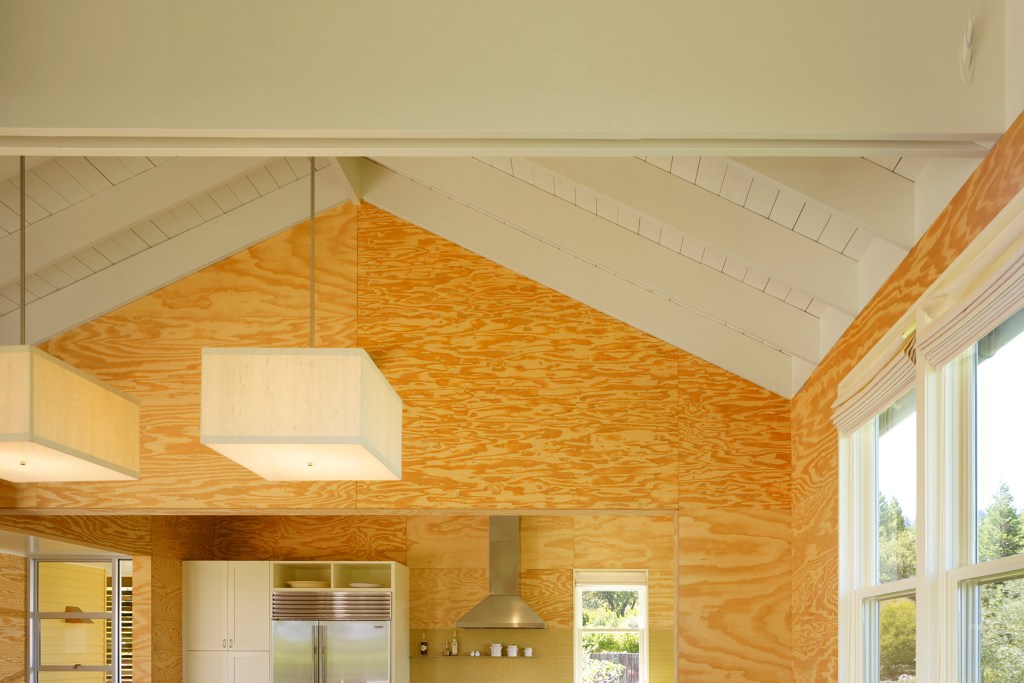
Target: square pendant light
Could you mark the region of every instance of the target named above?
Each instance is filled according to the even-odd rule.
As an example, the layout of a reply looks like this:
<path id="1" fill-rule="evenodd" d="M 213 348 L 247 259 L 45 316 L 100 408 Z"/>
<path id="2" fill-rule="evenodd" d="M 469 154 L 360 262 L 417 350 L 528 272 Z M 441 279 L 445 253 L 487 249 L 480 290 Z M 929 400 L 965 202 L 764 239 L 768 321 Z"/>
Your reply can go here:
<path id="1" fill-rule="evenodd" d="M 17 483 L 36 482 L 115 481 L 139 479 L 139 460 L 140 408 L 137 400 L 32 346 L 0 346 L 0 478 Z"/>
<path id="2" fill-rule="evenodd" d="M 202 375 L 200 441 L 269 481 L 398 480 L 401 476 L 402 401 L 363 349 L 309 348 L 207 348 L 202 350 Z"/>

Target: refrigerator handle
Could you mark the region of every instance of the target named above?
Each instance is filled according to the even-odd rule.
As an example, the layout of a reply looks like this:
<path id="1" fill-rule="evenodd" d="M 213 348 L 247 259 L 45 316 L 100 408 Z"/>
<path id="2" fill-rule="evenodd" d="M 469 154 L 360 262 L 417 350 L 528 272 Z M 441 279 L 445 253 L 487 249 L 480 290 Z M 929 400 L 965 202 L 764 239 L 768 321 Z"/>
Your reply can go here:
<path id="1" fill-rule="evenodd" d="M 325 683 L 326 679 L 326 669 L 325 656 L 326 654 L 324 644 L 324 625 L 318 625 L 319 635 L 319 646 L 320 650 L 319 663 L 319 674 L 318 683 Z"/>
<path id="2" fill-rule="evenodd" d="M 312 633 L 311 642 L 313 658 L 313 666 L 311 669 L 311 683 L 319 683 L 319 626 L 315 623 L 311 625 Z"/>

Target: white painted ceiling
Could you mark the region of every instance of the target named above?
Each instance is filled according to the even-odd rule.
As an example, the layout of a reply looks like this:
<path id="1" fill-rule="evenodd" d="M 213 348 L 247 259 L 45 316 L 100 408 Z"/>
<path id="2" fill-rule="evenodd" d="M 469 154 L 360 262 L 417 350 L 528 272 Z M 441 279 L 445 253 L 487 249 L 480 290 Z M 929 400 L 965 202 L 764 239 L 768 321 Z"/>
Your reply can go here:
<path id="1" fill-rule="evenodd" d="M 979 159 L 979 153 L 955 160 L 913 156 L 873 157 L 726 157 L 722 156 L 510 157 L 317 157 L 318 209 L 354 198 L 370 202 L 784 396 L 791 396 L 911 247 L 926 224 Z M 308 158 L 91 156 L 29 158 L 27 181 L 27 327 L 30 344 L 67 330 L 247 247 L 304 219 L 308 211 Z M 3 342 L 16 343 L 19 326 L 19 180 L 15 158 L 3 157 L 0 170 L 0 333 Z"/>
<path id="2" fill-rule="evenodd" d="M 815 0 L 737 5 L 714 0 L 473 3 L 458 0 L 288 3 L 249 0 L 244 8 L 198 0 L 163 3 L 10 0 L 0 10 L 0 343 L 18 341 L 17 155 L 28 155 L 27 339 L 34 343 L 87 321 L 302 221 L 308 213 L 307 154 L 318 157 L 318 208 L 363 199 L 788 398 L 796 391 L 1024 105 L 1024 12 L 1006 0 L 825 3 Z"/>

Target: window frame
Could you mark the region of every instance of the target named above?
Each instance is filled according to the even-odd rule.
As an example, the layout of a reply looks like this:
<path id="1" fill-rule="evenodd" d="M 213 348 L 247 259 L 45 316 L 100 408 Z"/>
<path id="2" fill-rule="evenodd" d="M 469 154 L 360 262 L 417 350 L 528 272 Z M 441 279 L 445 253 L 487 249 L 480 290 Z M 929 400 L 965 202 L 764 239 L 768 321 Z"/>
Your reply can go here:
<path id="1" fill-rule="evenodd" d="M 877 601 L 903 594 L 915 593 L 917 605 L 917 679 L 945 683 L 980 683 L 980 636 L 977 594 L 983 584 L 1024 576 L 1024 554 L 977 562 L 976 438 L 977 391 L 976 387 L 976 342 L 942 368 L 936 369 L 920 358 L 915 371 L 917 402 L 917 576 L 880 585 L 875 578 L 875 458 L 873 432 L 874 418 L 857 430 L 839 434 L 840 682 L 851 683 L 871 680 L 878 661 L 872 643 L 878 627 L 869 607 Z M 928 317 L 915 313 L 925 325 Z"/>
<path id="2" fill-rule="evenodd" d="M 578 570 L 574 571 L 573 600 L 573 683 L 583 683 L 583 636 L 587 633 L 637 633 L 639 644 L 639 683 L 648 683 L 650 678 L 649 663 L 649 586 L 647 570 Z M 586 628 L 582 627 L 582 595 L 584 591 L 602 591 L 629 591 L 636 590 L 638 594 L 638 627 L 626 629 Z"/>
<path id="3" fill-rule="evenodd" d="M 28 616 L 27 623 L 28 630 L 26 680 L 30 683 L 38 683 L 40 673 L 57 672 L 107 673 L 113 683 L 119 683 L 122 679 L 122 649 L 123 627 L 121 594 L 122 590 L 122 562 L 132 562 L 130 557 L 117 554 L 98 554 L 94 555 L 62 555 L 29 557 L 27 577 Z M 87 563 L 96 564 L 105 563 L 110 565 L 111 598 L 109 611 L 75 613 L 76 618 L 108 620 L 111 634 L 110 641 L 110 664 L 98 665 L 64 665 L 42 664 L 42 623 L 48 619 L 67 619 L 67 612 L 43 612 L 39 611 L 40 565 L 47 563 Z"/>
<path id="4" fill-rule="evenodd" d="M 878 642 L 880 634 L 879 606 L 882 601 L 911 596 L 917 604 L 916 645 L 916 660 L 919 668 L 922 661 L 921 631 L 922 627 L 921 595 L 923 591 L 923 513 L 924 505 L 922 486 L 923 451 L 920 416 L 922 411 L 923 391 L 916 392 L 915 418 L 917 425 L 916 447 L 917 495 L 915 514 L 915 533 L 916 571 L 914 576 L 882 583 L 878 574 L 878 527 L 877 520 L 878 498 L 877 478 L 878 436 L 877 430 L 878 416 L 887 410 L 887 406 L 856 430 L 841 436 L 839 453 L 840 509 L 840 661 L 841 681 L 865 681 L 879 669 L 879 652 L 872 644 Z M 916 388 L 916 384 L 897 396 L 897 400 Z"/>

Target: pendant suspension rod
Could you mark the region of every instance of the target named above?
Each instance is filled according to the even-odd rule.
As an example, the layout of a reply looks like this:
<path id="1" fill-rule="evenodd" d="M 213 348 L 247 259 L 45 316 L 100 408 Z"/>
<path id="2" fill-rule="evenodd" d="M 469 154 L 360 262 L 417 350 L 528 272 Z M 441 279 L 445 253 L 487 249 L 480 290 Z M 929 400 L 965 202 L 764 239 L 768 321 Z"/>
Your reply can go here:
<path id="1" fill-rule="evenodd" d="M 310 167 L 310 239 L 310 255 L 309 259 L 310 263 L 310 299 L 309 303 L 310 313 L 310 348 L 315 348 L 315 342 L 314 332 L 315 324 L 315 170 L 315 157 L 309 157 Z"/>
<path id="2" fill-rule="evenodd" d="M 25 156 L 20 156 L 20 283 L 20 345 L 26 345 L 26 160 Z"/>

